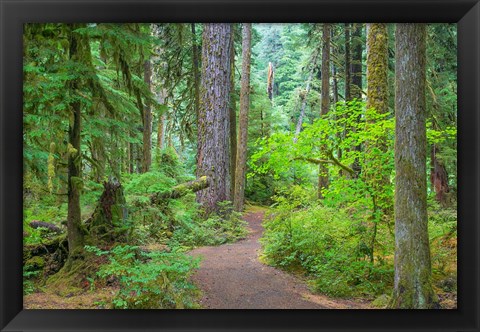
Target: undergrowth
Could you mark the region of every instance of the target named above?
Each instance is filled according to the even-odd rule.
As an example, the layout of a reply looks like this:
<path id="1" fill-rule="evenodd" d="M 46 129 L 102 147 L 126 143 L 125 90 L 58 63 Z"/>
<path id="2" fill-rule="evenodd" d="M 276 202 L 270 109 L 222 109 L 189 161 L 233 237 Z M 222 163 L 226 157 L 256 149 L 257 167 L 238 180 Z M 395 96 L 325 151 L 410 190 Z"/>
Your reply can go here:
<path id="1" fill-rule="evenodd" d="M 199 260 L 178 252 L 143 252 L 136 246 L 123 245 L 115 247 L 107 252 L 95 247 L 86 247 L 87 250 L 101 256 L 105 255 L 108 259 L 108 263 L 101 266 L 96 275 L 104 280 L 112 279 L 118 282 L 118 290 L 111 300 L 110 307 L 117 309 L 179 309 L 198 308 L 197 299 L 199 292 L 189 279 L 196 268 L 198 268 Z"/>
<path id="2" fill-rule="evenodd" d="M 378 224 L 374 250 L 374 262 L 370 260 L 368 241 L 370 235 L 367 208 L 362 211 L 358 206 L 354 207 L 345 203 L 341 209 L 315 199 L 315 190 L 307 190 L 297 185 L 275 198 L 275 202 L 264 222 L 265 232 L 261 241 L 263 248 L 263 259 L 268 263 L 286 270 L 307 274 L 312 290 L 335 297 L 361 297 L 373 299 L 383 294 L 390 295 L 393 287 L 393 264 L 394 240 L 391 221 L 384 220 Z M 430 213 L 429 228 L 431 243 L 433 279 L 437 288 L 456 292 L 456 215 L 453 209 L 439 213 L 431 203 L 429 209 Z"/>

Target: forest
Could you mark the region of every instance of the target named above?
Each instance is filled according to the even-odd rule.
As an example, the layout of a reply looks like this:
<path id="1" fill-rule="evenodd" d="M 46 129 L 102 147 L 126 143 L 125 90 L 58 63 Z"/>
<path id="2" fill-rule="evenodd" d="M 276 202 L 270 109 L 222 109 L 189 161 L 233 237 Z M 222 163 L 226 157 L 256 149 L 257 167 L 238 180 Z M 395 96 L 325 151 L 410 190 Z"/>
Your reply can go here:
<path id="1" fill-rule="evenodd" d="M 23 25 L 23 280 L 24 307 L 30 309 L 192 309 L 269 308 L 288 309 L 457 309 L 457 24 L 313 23 L 266 24 L 258 23 L 31 23 Z"/>

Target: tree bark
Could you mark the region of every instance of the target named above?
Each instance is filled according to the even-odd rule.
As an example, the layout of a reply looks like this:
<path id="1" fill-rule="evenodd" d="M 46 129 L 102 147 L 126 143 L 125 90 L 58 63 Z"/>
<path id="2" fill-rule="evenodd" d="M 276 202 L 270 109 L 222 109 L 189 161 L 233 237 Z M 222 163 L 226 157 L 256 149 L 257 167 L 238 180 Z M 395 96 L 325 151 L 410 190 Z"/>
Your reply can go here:
<path id="1" fill-rule="evenodd" d="M 234 36 L 234 24 L 232 27 L 232 37 L 230 40 L 230 81 L 230 105 L 229 109 L 230 125 L 230 149 L 231 153 L 230 157 L 231 177 L 231 197 L 235 196 L 234 195 L 235 189 L 236 164 L 237 144 L 237 123 L 236 118 L 235 91 L 235 59 Z"/>
<path id="2" fill-rule="evenodd" d="M 396 127 L 395 144 L 395 165 L 396 175 L 395 198 L 395 260 L 394 289 L 391 304 L 391 308 L 437 308 L 437 301 L 431 283 L 431 268 L 428 232 L 426 176 L 426 115 L 425 89 L 426 43 L 426 24 L 397 24 L 395 37 L 396 43 L 396 83 L 395 106 Z"/>
<path id="3" fill-rule="evenodd" d="M 387 27 L 385 23 L 369 23 L 367 26 L 367 103 L 367 109 L 373 108 L 379 113 L 384 114 L 388 112 L 388 42 Z"/>
<path id="4" fill-rule="evenodd" d="M 351 35 L 351 42 L 352 54 L 350 66 L 351 80 L 350 91 L 351 99 L 362 100 L 362 91 L 363 87 L 362 80 L 363 76 L 362 63 L 362 56 L 363 48 L 362 35 L 363 25 L 360 23 L 353 23 L 353 32 Z M 360 161 L 356 158 L 352 166 L 355 172 L 354 176 L 356 179 L 361 172 L 361 168 Z M 353 148 L 357 151 L 360 152 L 362 148 L 361 145 L 357 145 Z M 356 121 L 360 122 L 360 118 Z"/>
<path id="5" fill-rule="evenodd" d="M 330 39 L 331 23 L 323 23 L 323 31 L 322 64 L 322 79 L 321 102 L 321 106 L 320 117 L 324 116 L 328 113 L 330 105 Z M 323 164 L 319 164 L 318 187 L 318 198 L 322 199 L 323 195 L 322 190 L 328 188 L 329 183 L 328 172 L 328 168 Z M 322 150 L 326 149 L 322 146 Z"/>
<path id="6" fill-rule="evenodd" d="M 98 244 L 99 241 L 107 241 L 108 243 L 126 240 L 125 235 L 127 231 L 126 223 L 128 219 L 128 213 L 123 188 L 118 180 L 114 179 L 110 179 L 109 181 L 103 183 L 104 189 L 96 207 L 91 217 L 85 223 L 88 230 L 88 234 L 87 237 L 89 241 Z"/>
<path id="7" fill-rule="evenodd" d="M 235 182 L 234 199 L 234 209 L 237 211 L 242 211 L 244 206 L 245 178 L 247 153 L 248 125 L 248 116 L 250 105 L 250 76 L 251 54 L 251 31 L 252 27 L 251 23 L 244 23 L 242 31 L 242 71 L 241 82 L 240 103 L 239 126 L 239 139 L 236 156 Z"/>
<path id="8" fill-rule="evenodd" d="M 67 233 L 69 253 L 71 257 L 84 249 L 83 248 L 84 239 L 81 224 L 80 190 L 82 185 L 81 164 L 82 157 L 81 154 L 81 103 L 75 98 L 70 104 L 71 118 L 70 116 L 69 131 L 68 164 L 68 202 L 67 225 Z M 69 47 L 69 55 L 71 61 L 81 61 L 84 50 L 81 49 L 89 42 L 80 40 L 82 37 L 73 31 L 84 25 L 70 24 Z M 78 78 L 71 80 L 69 86 L 72 95 L 77 96 L 80 85 Z"/>
<path id="9" fill-rule="evenodd" d="M 199 65 L 198 46 L 196 40 L 196 34 L 195 23 L 191 23 L 192 41 L 192 60 L 194 79 L 194 85 L 195 111 L 198 122 L 199 112 L 199 88 L 200 82 Z"/>
<path id="10" fill-rule="evenodd" d="M 351 45 L 350 36 L 350 31 L 351 27 L 350 23 L 345 23 L 344 26 L 345 49 L 345 69 L 344 67 L 345 73 L 345 101 L 350 101 L 351 99 L 351 62 L 350 43 Z"/>
<path id="11" fill-rule="evenodd" d="M 151 164 L 151 145 L 152 123 L 151 106 L 148 100 L 145 103 L 143 115 L 143 155 L 142 172 L 144 173 L 149 171 Z M 151 78 L 152 72 L 150 59 L 144 62 L 144 81 L 147 86 L 150 91 L 151 89 Z"/>
<path id="12" fill-rule="evenodd" d="M 351 72 L 351 95 L 352 99 L 362 100 L 362 90 L 363 89 L 362 80 L 363 73 L 362 68 L 362 54 L 363 50 L 362 39 L 362 33 L 363 27 L 361 23 L 354 23 L 351 43 L 353 51 L 352 56 L 350 74 Z"/>
<path id="13" fill-rule="evenodd" d="M 198 128 L 197 177 L 207 176 L 210 181 L 208 189 L 197 192 L 197 201 L 202 204 L 206 213 L 218 210 L 217 203 L 223 201 L 231 199 L 230 148 L 229 136 L 230 132 L 229 110 L 230 96 L 230 52 L 231 24 L 215 24 L 204 24 L 202 50 L 202 82 L 200 88 L 200 102 Z"/>
<path id="14" fill-rule="evenodd" d="M 388 114 L 388 40 L 387 27 L 385 23 L 369 23 L 367 26 L 367 102 L 366 106 L 368 110 L 374 109 L 376 113 L 383 114 Z M 371 153 L 373 147 L 377 147 L 380 151 L 385 153 L 387 150 L 386 141 L 386 137 L 380 137 L 374 142 L 367 142 L 365 146 L 366 155 L 368 159 L 365 162 L 365 178 L 370 179 L 374 192 L 380 192 L 384 190 L 383 187 L 390 184 L 389 174 L 382 174 L 381 178 L 378 175 L 378 167 L 382 162 Z M 379 205 L 386 209 L 389 202 L 379 201 Z M 367 126 L 375 121 L 368 117 L 369 111 L 366 117 Z"/>
<path id="15" fill-rule="evenodd" d="M 384 114 L 388 112 L 388 44 L 387 25 L 384 23 L 367 23 L 367 109 L 366 118 L 367 126 L 375 122 L 374 118 L 368 115 L 373 111 L 380 114 Z M 373 205 L 371 224 L 372 234 L 370 242 L 370 261 L 374 263 L 374 248 L 376 240 L 378 218 L 377 211 L 381 210 L 385 213 L 391 212 L 391 202 L 383 194 L 390 186 L 390 175 L 382 170 L 383 163 L 382 158 L 382 153 L 386 153 L 387 149 L 386 142 L 386 135 L 378 137 L 375 141 L 369 141 L 365 143 L 365 158 L 363 171 L 364 179 L 366 179 Z M 381 154 L 373 152 L 374 148 L 378 148 Z"/>

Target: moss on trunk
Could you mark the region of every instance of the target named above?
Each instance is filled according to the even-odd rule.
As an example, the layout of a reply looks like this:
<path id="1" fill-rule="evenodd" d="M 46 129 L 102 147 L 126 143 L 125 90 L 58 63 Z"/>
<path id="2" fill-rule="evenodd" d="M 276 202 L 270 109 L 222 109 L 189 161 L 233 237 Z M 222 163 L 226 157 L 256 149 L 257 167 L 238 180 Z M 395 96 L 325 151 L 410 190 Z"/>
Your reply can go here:
<path id="1" fill-rule="evenodd" d="M 413 308 L 424 309 L 438 307 L 437 300 L 431 285 L 431 268 L 427 213 L 426 168 L 426 135 L 425 72 L 426 24 L 397 24 L 396 35 L 396 94 L 395 113 L 396 117 L 395 158 L 396 181 L 395 192 L 395 270 L 393 295 L 390 307 L 395 308 Z"/>

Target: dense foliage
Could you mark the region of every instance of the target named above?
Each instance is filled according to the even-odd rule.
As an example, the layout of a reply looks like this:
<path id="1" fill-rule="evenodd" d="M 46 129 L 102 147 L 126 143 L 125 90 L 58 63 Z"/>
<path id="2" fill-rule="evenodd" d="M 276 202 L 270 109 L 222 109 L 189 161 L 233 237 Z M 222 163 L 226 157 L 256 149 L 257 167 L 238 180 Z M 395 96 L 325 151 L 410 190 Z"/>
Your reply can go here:
<path id="1" fill-rule="evenodd" d="M 77 277 L 76 289 L 86 291 L 96 287 L 114 287 L 113 299 L 101 305 L 116 308 L 197 308 L 198 291 L 189 279 L 200 264 L 185 253 L 193 247 L 219 245 L 244 238 L 248 233 L 242 214 L 235 210 L 228 195 L 207 212 L 194 192 L 153 203 L 151 195 L 168 193 L 176 186 L 197 179 L 201 170 L 199 162 L 199 118 L 209 86 L 201 86 L 202 47 L 208 48 L 202 36 L 204 24 L 41 24 L 25 24 L 24 37 L 23 135 L 24 175 L 24 294 L 51 289 L 65 272 L 70 283 L 77 258 L 92 262 Z M 251 76 L 243 94 L 249 94 L 245 203 L 268 206 L 264 226 L 262 262 L 308 277 L 312 290 L 332 296 L 377 299 L 375 306 L 384 307 L 393 287 L 395 239 L 394 199 L 395 187 L 395 61 L 394 24 L 386 25 L 385 42 L 386 74 L 383 110 L 367 107 L 373 87 L 367 87 L 367 36 L 364 24 L 329 24 L 329 68 L 322 68 L 325 40 L 323 24 L 253 24 L 249 51 L 242 53 L 241 24 L 225 27 L 231 41 L 223 40 L 223 56 L 229 53 L 231 89 L 221 104 L 229 106 L 230 118 L 236 119 L 240 105 L 242 54 L 251 54 Z M 442 300 L 456 299 L 457 77 L 455 24 L 428 24 L 426 56 L 426 104 L 428 223 L 434 289 Z M 95 238 L 89 228 L 95 213 L 104 209 L 108 227 L 120 227 L 111 220 L 112 211 L 105 207 L 105 184 L 118 180 L 125 198 L 120 204 L 122 237 Z M 78 225 L 81 246 L 74 256 L 65 243 L 70 225 Z M 328 112 L 321 114 L 322 76 L 328 72 Z M 226 144 L 226 137 L 237 139 L 236 123 L 218 140 Z M 60 230 L 34 226 L 37 221 L 49 223 Z M 74 213 L 74 192 L 78 192 L 78 216 Z M 227 174 L 227 169 L 213 169 L 212 174 Z M 328 179 L 328 185 L 320 189 L 319 180 Z M 222 154 L 233 154 L 228 146 Z M 213 130 L 212 139 L 221 137 Z"/>

